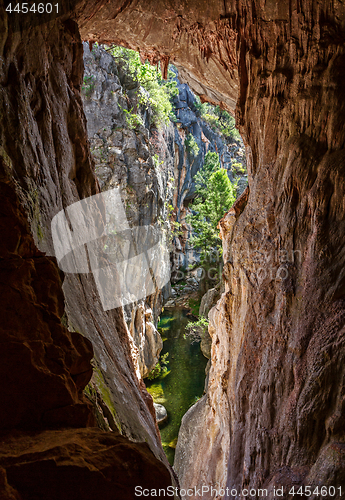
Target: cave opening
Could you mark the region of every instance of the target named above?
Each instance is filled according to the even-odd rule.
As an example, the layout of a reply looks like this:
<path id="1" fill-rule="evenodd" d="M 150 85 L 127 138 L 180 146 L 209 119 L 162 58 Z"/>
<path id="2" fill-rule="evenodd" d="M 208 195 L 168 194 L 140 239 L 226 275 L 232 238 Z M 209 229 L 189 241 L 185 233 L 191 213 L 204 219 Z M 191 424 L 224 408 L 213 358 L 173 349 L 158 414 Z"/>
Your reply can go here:
<path id="1" fill-rule="evenodd" d="M 221 295 L 223 266 L 219 238 L 207 239 L 207 258 L 201 259 L 201 249 L 192 245 L 193 223 L 187 218 L 198 213 L 195 200 L 212 190 L 206 183 L 207 179 L 201 177 L 198 185 L 195 180 L 199 172 L 223 169 L 227 177 L 220 189 L 231 189 L 232 196 L 222 201 L 221 194 L 217 197 L 223 204 L 209 224 L 212 233 L 218 233 L 217 224 L 246 187 L 247 179 L 244 147 L 232 116 L 220 106 L 201 101 L 186 83 L 180 81 L 178 69 L 170 63 L 166 69 L 166 81 L 162 78 L 159 67 L 154 68 L 147 62 L 140 60 L 138 53 L 120 46 L 91 44 L 84 42 L 84 70 L 82 95 L 91 152 L 95 165 L 95 171 L 102 193 L 118 188 L 130 228 L 158 224 L 168 230 L 171 267 L 171 278 L 162 290 L 141 300 L 124 306 L 124 315 L 129 335 L 140 355 L 134 360 L 136 373 L 144 382 L 153 399 L 164 451 L 172 465 L 180 425 L 184 413 L 206 393 L 205 368 L 210 371 L 211 339 L 207 331 L 209 311 Z M 100 408 L 101 391 L 98 385 L 106 383 L 96 371 L 86 390 L 86 394 L 96 407 L 98 418 L 102 412 Z M 102 428 L 109 428 L 106 415 Z M 103 400 L 101 406 L 108 406 Z"/>
<path id="2" fill-rule="evenodd" d="M 180 485 L 185 497 L 197 498 L 199 487 L 206 499 L 248 497 L 248 491 L 264 491 L 267 498 L 300 495 L 341 499 L 345 482 L 344 452 L 344 227 L 345 143 L 343 84 L 344 79 L 345 13 L 343 3 L 308 0 L 287 2 L 248 0 L 205 2 L 172 0 L 168 6 L 156 0 L 97 2 L 82 0 L 73 3 L 61 0 L 62 14 L 52 16 L 44 9 L 31 25 L 22 3 L 12 10 L 0 3 L 0 110 L 0 210 L 1 376 L 3 387 L 0 409 L 0 497 L 6 499 L 90 499 L 136 498 L 146 487 L 153 498 L 157 489 Z M 103 309 L 98 300 L 98 291 L 91 273 L 61 273 L 55 258 L 51 221 L 72 206 L 85 207 L 81 200 L 102 197 L 94 172 L 81 92 L 93 93 L 93 79 L 83 82 L 83 40 L 107 44 L 113 43 L 140 50 L 141 58 L 163 63 L 165 75 L 171 59 L 182 78 L 204 102 L 221 103 L 221 108 L 234 112 L 246 149 L 249 186 L 219 223 L 222 238 L 224 290 L 209 313 L 209 332 L 212 339 L 212 359 L 206 395 L 191 408 L 175 453 L 175 472 L 171 469 L 161 445 L 153 404 L 136 372 L 148 370 L 150 351 L 139 354 L 142 330 L 158 352 L 161 345 L 155 327 L 162 298 L 152 295 L 150 308 L 138 307 L 134 314 L 127 308 Z M 164 208 L 163 197 L 156 205 L 139 167 L 149 159 L 144 147 L 139 152 L 133 134 L 113 129 L 94 145 L 102 177 L 109 179 L 103 145 L 111 135 L 113 158 L 121 158 L 120 146 L 125 141 L 129 154 L 139 154 L 126 193 L 128 216 L 135 217 L 138 197 L 130 187 L 135 183 L 145 201 L 140 217 L 148 222 Z M 159 190 L 167 186 L 157 178 L 160 159 L 152 162 L 150 183 Z M 127 118 L 134 127 L 142 126 L 125 106 L 135 88 L 129 89 L 119 105 L 132 115 Z M 67 234 L 73 224 L 73 210 L 59 219 Z M 187 179 L 188 169 L 177 172 L 171 162 L 171 178 Z M 193 124 L 186 137 L 190 152 L 195 152 Z M 184 153 L 176 146 L 166 148 L 183 162 Z M 172 197 L 178 207 L 178 191 L 171 186 Z M 119 159 L 118 174 L 128 179 Z M 105 201 L 116 204 L 116 196 Z"/>

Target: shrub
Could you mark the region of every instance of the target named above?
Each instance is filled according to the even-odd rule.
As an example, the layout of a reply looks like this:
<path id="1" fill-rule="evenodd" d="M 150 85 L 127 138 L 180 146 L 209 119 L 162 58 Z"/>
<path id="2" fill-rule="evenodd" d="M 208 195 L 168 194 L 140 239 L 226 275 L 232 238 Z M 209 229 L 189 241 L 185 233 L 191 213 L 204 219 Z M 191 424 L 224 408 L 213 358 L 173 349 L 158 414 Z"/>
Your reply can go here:
<path id="1" fill-rule="evenodd" d="M 84 94 L 86 97 L 90 97 L 95 87 L 96 82 L 96 78 L 92 75 L 90 76 L 84 76 L 83 81 L 82 90 Z"/>
<path id="2" fill-rule="evenodd" d="M 205 318 L 204 317 L 200 317 L 197 321 L 193 322 L 189 322 L 186 326 L 186 331 L 185 336 L 189 337 L 192 339 L 192 343 L 201 341 L 203 336 L 206 332 L 208 328 L 209 321 Z"/>
<path id="3" fill-rule="evenodd" d="M 207 122 L 210 127 L 216 132 L 223 136 L 224 139 L 229 142 L 229 141 L 236 140 L 240 139 L 240 135 L 238 131 L 235 127 L 235 119 L 231 116 L 229 112 L 225 110 L 220 108 L 220 106 L 214 106 L 209 103 L 201 103 L 200 99 L 201 98 L 197 97 L 194 106 L 199 113 L 202 119 Z"/>
<path id="4" fill-rule="evenodd" d="M 232 168 L 235 173 L 245 174 L 246 173 L 246 169 L 244 165 L 242 163 L 238 162 L 234 162 L 233 164 L 232 162 Z"/>
<path id="5" fill-rule="evenodd" d="M 129 129 L 134 129 L 141 125 L 143 125 L 143 121 L 140 115 L 128 110 L 121 108 L 125 115 L 126 122 Z"/>
<path id="6" fill-rule="evenodd" d="M 191 133 L 189 133 L 186 138 L 184 143 L 188 153 L 193 157 L 196 157 L 198 154 L 200 149 L 194 137 Z"/>
<path id="7" fill-rule="evenodd" d="M 123 47 L 113 46 L 109 50 L 115 59 L 125 64 L 130 75 L 140 84 L 139 95 L 139 100 L 140 104 L 149 105 L 153 111 L 152 121 L 155 126 L 160 127 L 164 124 L 168 124 L 170 117 L 174 114 L 171 99 L 179 93 L 174 79 L 175 75 L 172 71 L 168 71 L 168 80 L 164 81 L 159 70 L 148 62 L 141 63 L 138 52 Z"/>
<path id="8" fill-rule="evenodd" d="M 160 360 L 151 371 L 148 375 L 147 377 L 149 380 L 153 380 L 168 373 L 168 369 L 166 365 L 169 364 L 169 360 L 167 360 L 169 354 L 168 352 L 161 356 Z"/>

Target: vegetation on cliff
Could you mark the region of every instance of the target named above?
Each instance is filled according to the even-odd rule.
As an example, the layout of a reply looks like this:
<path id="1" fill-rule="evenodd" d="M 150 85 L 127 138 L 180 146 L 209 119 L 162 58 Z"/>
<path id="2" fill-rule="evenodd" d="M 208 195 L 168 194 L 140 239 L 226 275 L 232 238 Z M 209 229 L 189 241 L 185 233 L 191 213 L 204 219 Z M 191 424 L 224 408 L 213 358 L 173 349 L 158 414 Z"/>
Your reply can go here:
<path id="1" fill-rule="evenodd" d="M 194 105 L 203 120 L 207 122 L 214 132 L 216 132 L 220 134 L 226 143 L 230 142 L 234 140 L 239 140 L 240 136 L 239 132 L 235 126 L 235 120 L 233 116 L 227 111 L 221 108 L 219 105 L 215 106 L 207 102 L 203 103 L 197 95 Z"/>
<path id="2" fill-rule="evenodd" d="M 139 97 L 139 103 L 151 107 L 153 111 L 152 121 L 155 126 L 159 127 L 164 124 L 168 124 L 171 118 L 175 122 L 175 117 L 173 113 L 172 98 L 178 94 L 178 90 L 174 79 L 175 75 L 172 71 L 168 71 L 168 79 L 164 80 L 159 69 L 148 62 L 142 63 L 138 52 L 119 46 L 112 46 L 109 51 L 114 57 L 116 62 L 126 65 L 126 70 L 140 86 L 138 91 Z M 136 114 L 135 110 L 131 110 L 132 114 Z"/>

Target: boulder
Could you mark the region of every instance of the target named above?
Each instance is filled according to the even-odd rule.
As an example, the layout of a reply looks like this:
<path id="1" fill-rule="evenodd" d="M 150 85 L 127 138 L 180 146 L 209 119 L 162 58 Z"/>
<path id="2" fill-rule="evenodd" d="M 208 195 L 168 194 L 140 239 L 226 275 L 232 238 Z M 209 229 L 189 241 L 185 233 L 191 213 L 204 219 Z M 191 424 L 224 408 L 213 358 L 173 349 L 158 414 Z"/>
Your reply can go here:
<path id="1" fill-rule="evenodd" d="M 154 403 L 154 407 L 156 415 L 156 419 L 158 424 L 161 424 L 167 421 L 168 417 L 168 414 L 166 409 L 162 404 Z"/>

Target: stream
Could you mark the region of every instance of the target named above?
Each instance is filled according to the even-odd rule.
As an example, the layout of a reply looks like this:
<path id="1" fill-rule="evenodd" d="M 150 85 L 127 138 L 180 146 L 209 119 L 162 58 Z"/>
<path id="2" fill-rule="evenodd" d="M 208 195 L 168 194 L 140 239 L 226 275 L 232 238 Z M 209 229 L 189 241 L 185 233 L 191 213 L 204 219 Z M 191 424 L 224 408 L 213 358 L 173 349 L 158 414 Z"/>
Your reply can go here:
<path id="1" fill-rule="evenodd" d="M 200 348 L 200 343 L 192 343 L 189 337 L 184 338 L 185 328 L 187 324 L 191 319 L 187 317 L 187 310 L 175 308 L 164 311 L 161 315 L 158 327 L 164 342 L 161 357 L 168 353 L 167 359 L 169 363 L 167 364 L 168 372 L 151 381 L 147 379 L 145 381 L 147 389 L 153 397 L 155 403 L 163 404 L 168 411 L 168 420 L 160 426 L 162 444 L 170 464 L 173 464 L 177 437 L 182 417 L 190 407 L 203 395 L 207 360 L 203 355 Z"/>

